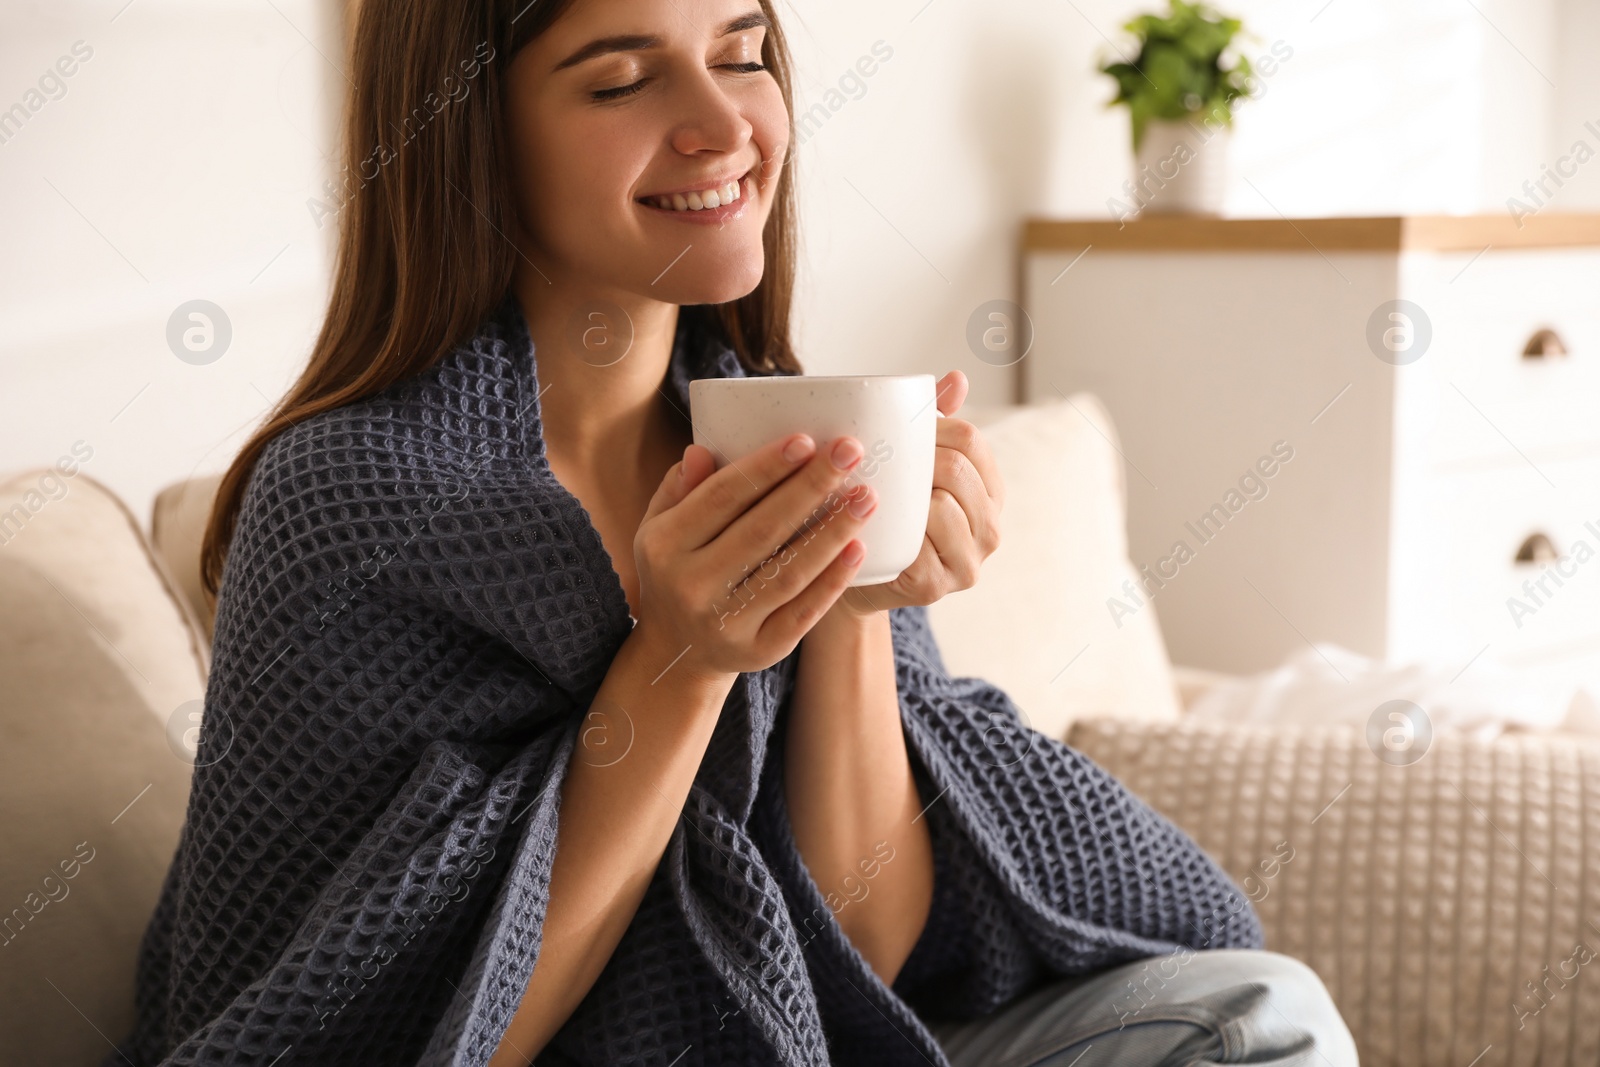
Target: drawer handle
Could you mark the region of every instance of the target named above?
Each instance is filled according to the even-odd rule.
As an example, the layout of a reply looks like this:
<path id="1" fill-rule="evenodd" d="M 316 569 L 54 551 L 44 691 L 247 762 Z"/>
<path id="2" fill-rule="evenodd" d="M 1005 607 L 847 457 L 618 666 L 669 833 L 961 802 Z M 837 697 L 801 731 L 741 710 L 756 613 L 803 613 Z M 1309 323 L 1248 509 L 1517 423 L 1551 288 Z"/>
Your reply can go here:
<path id="1" fill-rule="evenodd" d="M 1533 563 L 1546 565 L 1555 562 L 1560 555 L 1550 537 L 1541 532 L 1534 532 L 1524 540 L 1515 555 L 1515 562 L 1521 564 Z"/>
<path id="2" fill-rule="evenodd" d="M 1532 335 L 1524 347 L 1522 354 L 1523 358 L 1532 359 L 1554 356 L 1564 356 L 1568 354 L 1568 350 L 1562 339 L 1553 329 L 1541 328 Z"/>

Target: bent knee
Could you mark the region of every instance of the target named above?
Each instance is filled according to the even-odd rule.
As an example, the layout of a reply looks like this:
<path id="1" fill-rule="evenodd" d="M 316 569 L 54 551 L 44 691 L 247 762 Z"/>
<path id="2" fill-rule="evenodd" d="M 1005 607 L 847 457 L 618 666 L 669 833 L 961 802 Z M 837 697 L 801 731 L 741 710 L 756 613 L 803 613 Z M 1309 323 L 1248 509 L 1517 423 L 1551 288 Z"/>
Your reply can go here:
<path id="1" fill-rule="evenodd" d="M 1310 1061 L 1331 1063 L 1335 1067 L 1352 1067 L 1358 1062 L 1354 1041 L 1326 985 L 1312 968 L 1296 958 L 1267 950 L 1221 949 L 1197 953 L 1190 966 L 1199 965 L 1195 973 L 1214 991 L 1205 998 L 1225 1032 L 1230 1033 L 1241 1047 L 1228 1050 L 1227 1062 L 1246 1061 L 1275 1053 L 1283 1055 L 1316 1049 Z"/>

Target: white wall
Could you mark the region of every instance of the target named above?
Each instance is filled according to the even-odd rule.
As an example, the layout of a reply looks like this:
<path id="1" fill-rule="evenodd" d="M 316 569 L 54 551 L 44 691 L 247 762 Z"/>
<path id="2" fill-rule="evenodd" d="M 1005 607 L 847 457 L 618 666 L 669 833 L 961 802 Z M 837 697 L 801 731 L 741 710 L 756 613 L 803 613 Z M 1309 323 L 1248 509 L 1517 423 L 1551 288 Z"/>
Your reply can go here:
<path id="1" fill-rule="evenodd" d="M 303 202 L 323 179 L 332 133 L 326 101 L 333 72 L 307 38 L 335 57 L 339 56 L 317 0 L 135 0 L 61 3 L 39 1 L 0 8 L 0 110 L 29 100 L 28 92 L 76 42 L 92 53 L 64 83 L 65 93 L 44 102 L 0 148 L 0 375 L 0 471 L 53 461 L 81 439 L 94 453 L 83 469 L 120 492 L 144 519 L 155 490 L 194 471 L 219 469 L 305 360 L 325 298 L 329 231 L 316 229 Z M 232 343 L 216 362 L 194 366 L 177 358 L 166 344 L 167 319 L 180 304 L 199 297 L 220 305 L 232 324 Z"/>
<path id="2" fill-rule="evenodd" d="M 1595 60 L 1600 41 L 1600 4 L 1593 0 L 1560 0 L 1558 19 L 1558 86 L 1549 126 L 1549 162 L 1553 167 L 1559 157 L 1570 153 L 1577 142 L 1582 141 L 1595 155 L 1553 197 L 1550 210 L 1575 211 L 1600 209 L 1600 63 Z"/>
<path id="3" fill-rule="evenodd" d="M 821 373 L 965 370 L 979 403 L 1009 400 L 1015 371 L 982 363 L 965 347 L 966 318 L 985 300 L 1014 297 L 1014 251 L 1021 221 L 1032 214 L 1105 218 L 1130 170 L 1126 111 L 1105 109 L 1112 82 L 1094 69 L 1128 44 L 1118 27 L 1153 4 L 1108 0 L 1016 0 L 1001 5 L 959 0 L 905 0 L 877 9 L 841 3 L 790 5 L 789 32 L 804 72 L 796 111 L 808 110 L 879 38 L 894 48 L 893 58 L 798 151 L 809 237 L 801 327 L 809 368 Z M 1264 80 L 1264 93 L 1238 107 L 1228 213 L 1242 216 L 1497 212 L 1546 158 L 1557 107 L 1599 112 L 1594 75 L 1568 76 L 1600 46 L 1593 0 L 1564 0 L 1572 32 L 1559 33 L 1553 0 L 1244 0 L 1223 7 L 1242 16 L 1255 37 L 1243 50 L 1254 59 L 1277 45 L 1292 54 Z M 1545 78 L 1570 87 L 1563 96 Z"/>
<path id="4" fill-rule="evenodd" d="M 12 2 L 0 10 L 0 108 L 8 107 L 81 38 L 95 53 L 0 151 L 0 424 L 0 471 L 56 458 L 81 438 L 96 449 L 87 468 L 145 512 L 156 488 L 193 471 L 218 469 L 305 359 L 325 301 L 329 230 L 317 231 L 304 205 L 322 183 L 333 141 L 328 95 L 342 79 L 316 51 L 340 58 L 326 0 L 77 0 Z M 981 302 L 1015 296 L 1015 247 L 1022 218 L 1035 214 L 1104 217 L 1128 172 L 1126 113 L 1104 109 L 1111 82 L 1093 69 L 1123 43 L 1117 26 L 1148 5 L 1117 0 L 901 0 L 870 6 L 830 0 L 783 7 L 799 66 L 798 107 L 808 111 L 879 43 L 893 54 L 795 150 L 806 230 L 797 333 L 808 369 L 817 373 L 967 371 L 977 403 L 1010 400 L 1015 370 L 983 364 L 965 347 L 966 320 Z M 1294 53 L 1267 81 L 1265 95 L 1240 107 L 1228 209 L 1240 215 L 1504 211 L 1506 200 L 1600 116 L 1600 77 L 1592 64 L 1600 23 L 1592 0 L 1248 0 L 1231 6 L 1256 33 L 1252 57 L 1280 42 Z M 233 345 L 216 363 L 194 367 L 175 358 L 164 337 L 167 318 L 182 301 L 213 299 L 232 319 Z M 1553 211 L 1600 207 L 1600 161 L 1561 190 Z"/>

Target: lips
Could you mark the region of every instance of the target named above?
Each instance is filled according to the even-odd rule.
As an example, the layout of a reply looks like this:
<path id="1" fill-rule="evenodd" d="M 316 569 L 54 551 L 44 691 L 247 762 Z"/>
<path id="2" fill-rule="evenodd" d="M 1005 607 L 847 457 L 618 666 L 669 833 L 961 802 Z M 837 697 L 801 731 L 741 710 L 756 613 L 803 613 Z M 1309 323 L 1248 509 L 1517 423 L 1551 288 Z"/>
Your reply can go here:
<path id="1" fill-rule="evenodd" d="M 753 180 L 746 184 L 754 168 L 741 174 L 718 178 L 669 190 L 663 190 L 637 198 L 638 203 L 664 211 L 689 214 L 713 211 L 721 213 L 727 208 L 737 205 L 753 193 L 755 188 Z"/>

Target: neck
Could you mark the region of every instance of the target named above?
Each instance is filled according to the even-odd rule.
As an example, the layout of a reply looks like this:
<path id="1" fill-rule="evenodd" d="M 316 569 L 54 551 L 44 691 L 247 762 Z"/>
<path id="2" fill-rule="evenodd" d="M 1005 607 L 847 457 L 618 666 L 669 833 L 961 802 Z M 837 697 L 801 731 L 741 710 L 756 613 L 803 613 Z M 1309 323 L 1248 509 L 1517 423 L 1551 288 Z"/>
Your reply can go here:
<path id="1" fill-rule="evenodd" d="M 647 459 L 662 441 L 678 439 L 687 414 L 678 412 L 667 379 L 680 310 L 677 305 L 614 292 L 597 298 L 594 289 L 578 290 L 551 283 L 538 275 L 517 277 L 514 286 L 536 353 L 542 435 L 547 449 L 576 471 L 615 474 L 617 463 Z M 596 305 L 608 308 L 604 313 L 592 311 Z"/>

